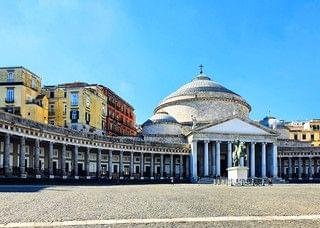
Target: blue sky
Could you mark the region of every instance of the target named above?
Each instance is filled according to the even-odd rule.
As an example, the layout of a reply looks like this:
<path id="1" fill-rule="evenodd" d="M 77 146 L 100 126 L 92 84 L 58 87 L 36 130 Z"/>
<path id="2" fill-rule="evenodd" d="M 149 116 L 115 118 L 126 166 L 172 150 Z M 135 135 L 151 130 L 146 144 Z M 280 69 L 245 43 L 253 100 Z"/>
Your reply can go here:
<path id="1" fill-rule="evenodd" d="M 319 118 L 320 76 L 320 1 L 261 1 L 194 1 L 188 0 L 136 1 L 91 1 L 87 0 L 77 1 L 69 0 L 59 1 L 53 0 L 29 1 L 0 1 L 0 66 L 24 66 L 42 77 L 44 85 L 76 81 L 105 84 L 127 100 L 135 107 L 138 123 L 142 122 L 151 116 L 154 108 L 164 97 L 192 79 L 198 72 L 198 64 L 204 64 L 206 74 L 216 81 L 243 96 L 252 106 L 251 119 L 262 119 L 270 110 L 271 114 L 281 119 L 291 120 L 300 119 Z"/>

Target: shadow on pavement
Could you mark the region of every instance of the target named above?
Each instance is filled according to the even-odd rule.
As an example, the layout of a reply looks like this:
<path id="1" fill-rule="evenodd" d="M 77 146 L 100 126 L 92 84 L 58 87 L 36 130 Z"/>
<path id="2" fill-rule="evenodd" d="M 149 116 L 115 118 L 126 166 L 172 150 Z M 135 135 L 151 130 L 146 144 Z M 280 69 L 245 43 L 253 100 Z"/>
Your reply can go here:
<path id="1" fill-rule="evenodd" d="M 38 185 L 40 186 L 26 185 L 17 185 L 13 186 L 7 185 L 0 185 L 0 193 L 29 193 L 38 192 L 42 190 L 48 186 L 44 186 Z"/>

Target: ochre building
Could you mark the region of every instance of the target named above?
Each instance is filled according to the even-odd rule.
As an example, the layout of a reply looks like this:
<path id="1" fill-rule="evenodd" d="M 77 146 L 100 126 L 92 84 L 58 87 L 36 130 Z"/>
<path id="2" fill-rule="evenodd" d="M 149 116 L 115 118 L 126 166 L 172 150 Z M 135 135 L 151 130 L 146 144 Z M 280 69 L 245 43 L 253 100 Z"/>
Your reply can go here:
<path id="1" fill-rule="evenodd" d="M 289 135 L 290 139 L 295 140 L 297 140 L 303 142 L 307 142 L 311 143 L 312 146 L 316 146 L 319 147 L 320 145 L 320 120 L 318 119 L 313 119 L 315 120 L 304 121 L 290 122 L 285 125 L 289 130 Z"/>
<path id="2" fill-rule="evenodd" d="M 107 111 L 107 98 L 104 93 L 102 86 L 80 82 L 70 83 L 60 84 L 56 86 L 46 86 L 43 88 L 43 92 L 49 99 L 49 124 L 62 127 L 67 127 L 75 130 L 82 131 L 94 132 L 101 135 L 105 133 L 105 127 Z"/>
<path id="3" fill-rule="evenodd" d="M 17 115 L 22 117 L 28 119 L 38 122 L 48 124 L 48 100 L 46 96 L 41 93 L 41 78 L 35 74 L 23 67 L 2 67 L 0 70 L 0 107 L 3 111 Z"/>

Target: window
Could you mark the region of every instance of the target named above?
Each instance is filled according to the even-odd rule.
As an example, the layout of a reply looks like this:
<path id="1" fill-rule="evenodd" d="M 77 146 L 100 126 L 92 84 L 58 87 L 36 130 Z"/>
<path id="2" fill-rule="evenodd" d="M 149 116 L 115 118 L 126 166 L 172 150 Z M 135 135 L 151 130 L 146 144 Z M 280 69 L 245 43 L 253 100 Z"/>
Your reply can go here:
<path id="1" fill-rule="evenodd" d="M 8 72 L 7 79 L 8 82 L 13 82 L 14 80 L 14 73 L 12 72 Z"/>
<path id="2" fill-rule="evenodd" d="M 66 115 L 67 111 L 67 106 L 68 105 L 64 104 L 64 110 L 63 115 Z"/>
<path id="3" fill-rule="evenodd" d="M 86 98 L 86 107 L 89 108 L 90 108 L 90 97 L 88 95 Z"/>
<path id="4" fill-rule="evenodd" d="M 55 122 L 52 120 L 50 122 L 51 125 L 54 125 Z"/>
<path id="5" fill-rule="evenodd" d="M 71 122 L 73 123 L 77 123 L 77 121 L 79 118 L 79 111 L 75 110 L 72 110 L 70 113 Z"/>
<path id="6" fill-rule="evenodd" d="M 14 102 L 14 88 L 7 88 L 6 101 L 6 102 L 10 102 L 10 103 Z"/>
<path id="7" fill-rule="evenodd" d="M 294 136 L 294 140 L 298 140 L 298 135 L 296 133 Z"/>
<path id="8" fill-rule="evenodd" d="M 65 90 L 64 92 L 64 98 L 68 97 L 67 96 L 67 92 Z"/>
<path id="9" fill-rule="evenodd" d="M 36 80 L 32 79 L 31 87 L 33 88 L 37 87 L 35 85 L 35 81 Z"/>
<path id="10" fill-rule="evenodd" d="M 306 140 L 306 134 L 303 134 L 302 137 L 303 140 Z"/>
<path id="11" fill-rule="evenodd" d="M 314 141 L 314 134 L 311 134 L 311 141 Z"/>
<path id="12" fill-rule="evenodd" d="M 73 106 L 77 106 L 78 104 L 78 92 L 71 92 L 71 105 Z"/>
<path id="13" fill-rule="evenodd" d="M 49 97 L 52 98 L 54 98 L 54 91 L 50 91 Z"/>

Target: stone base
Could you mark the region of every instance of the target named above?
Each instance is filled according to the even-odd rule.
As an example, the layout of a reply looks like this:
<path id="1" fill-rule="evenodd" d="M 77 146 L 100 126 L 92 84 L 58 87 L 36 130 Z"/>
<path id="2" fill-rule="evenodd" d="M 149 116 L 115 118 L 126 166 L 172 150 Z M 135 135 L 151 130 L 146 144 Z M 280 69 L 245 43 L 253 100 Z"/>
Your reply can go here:
<path id="1" fill-rule="evenodd" d="M 131 175 L 130 180 L 134 180 L 134 177 L 132 176 Z"/>
<path id="2" fill-rule="evenodd" d="M 54 179 L 54 175 L 49 175 L 49 179 Z"/>
<path id="3" fill-rule="evenodd" d="M 165 179 L 163 178 L 165 177 L 160 177 L 161 180 Z"/>
<path id="4" fill-rule="evenodd" d="M 154 180 L 154 177 L 150 177 L 151 180 Z"/>
<path id="5" fill-rule="evenodd" d="M 26 174 L 21 174 L 20 177 L 24 179 L 28 177 L 27 176 Z"/>
<path id="6" fill-rule="evenodd" d="M 36 177 L 35 175 L 36 179 L 41 179 L 41 175 L 36 175 Z"/>
<path id="7" fill-rule="evenodd" d="M 79 176 L 73 176 L 75 177 L 73 178 L 78 180 L 79 178 Z"/>
<path id="8" fill-rule="evenodd" d="M 183 180 L 183 177 L 180 177 L 180 180 Z"/>
<path id="9" fill-rule="evenodd" d="M 228 182 L 232 185 L 234 183 L 239 183 L 247 181 L 248 177 L 248 172 L 249 168 L 245 167 L 231 167 L 227 169 L 228 173 Z"/>
<path id="10" fill-rule="evenodd" d="M 144 180 L 144 177 L 140 177 L 141 180 Z"/>
<path id="11" fill-rule="evenodd" d="M 123 180 L 125 178 L 122 176 L 121 175 L 120 180 Z"/>
<path id="12" fill-rule="evenodd" d="M 62 176 L 63 179 L 67 179 L 67 176 Z"/>
<path id="13" fill-rule="evenodd" d="M 91 179 L 91 176 L 86 176 L 86 179 Z"/>

